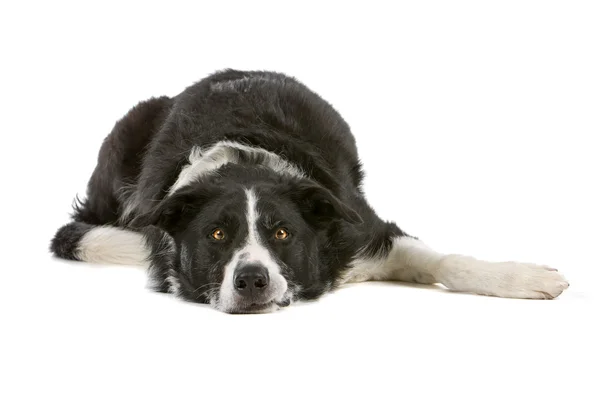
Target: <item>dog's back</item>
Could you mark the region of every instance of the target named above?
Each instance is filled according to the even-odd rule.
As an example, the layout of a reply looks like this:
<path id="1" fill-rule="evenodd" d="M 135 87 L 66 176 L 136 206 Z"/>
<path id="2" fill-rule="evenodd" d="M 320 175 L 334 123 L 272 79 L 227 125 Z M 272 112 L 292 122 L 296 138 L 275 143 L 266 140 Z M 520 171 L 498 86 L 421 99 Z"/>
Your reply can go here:
<path id="1" fill-rule="evenodd" d="M 220 142 L 234 142 L 274 153 L 306 172 L 310 178 L 322 184 L 343 200 L 351 201 L 352 192 L 360 188 L 362 174 L 354 139 L 347 124 L 331 105 L 298 81 L 285 75 L 271 72 L 246 72 L 227 70 L 212 75 L 191 86 L 174 98 L 160 97 L 141 102 L 127 113 L 115 126 L 104 142 L 99 154 L 98 165 L 89 182 L 87 199 L 79 204 L 74 216 L 75 220 L 92 224 L 121 224 L 129 222 L 137 215 L 147 213 L 157 201 L 161 200 L 175 182 L 188 161 L 190 150 L 194 147 L 208 149 Z"/>

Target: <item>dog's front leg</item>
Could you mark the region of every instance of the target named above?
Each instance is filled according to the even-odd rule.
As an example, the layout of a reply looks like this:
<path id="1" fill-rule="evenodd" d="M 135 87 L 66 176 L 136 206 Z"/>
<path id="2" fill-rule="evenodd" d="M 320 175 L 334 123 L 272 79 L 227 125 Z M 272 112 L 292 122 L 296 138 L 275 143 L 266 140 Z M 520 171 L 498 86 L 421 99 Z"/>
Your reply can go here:
<path id="1" fill-rule="evenodd" d="M 353 282 L 371 280 L 395 280 L 428 284 L 440 283 L 452 290 L 501 297 L 539 299 L 552 299 L 561 294 L 569 285 L 563 276 L 554 269 L 546 266 L 519 262 L 489 262 L 462 255 L 447 255 L 436 252 L 417 239 L 407 236 L 394 237 L 392 247 L 383 254 L 373 257 L 361 257 L 360 253 L 355 259 L 345 278 L 345 282 Z"/>

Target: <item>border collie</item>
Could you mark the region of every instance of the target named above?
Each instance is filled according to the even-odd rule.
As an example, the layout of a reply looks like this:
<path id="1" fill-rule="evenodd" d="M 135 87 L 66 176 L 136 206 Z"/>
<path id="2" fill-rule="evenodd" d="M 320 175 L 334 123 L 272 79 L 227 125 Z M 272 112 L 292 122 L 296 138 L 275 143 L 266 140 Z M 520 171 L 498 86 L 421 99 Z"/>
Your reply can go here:
<path id="1" fill-rule="evenodd" d="M 557 270 L 545 266 L 518 262 L 487 262 L 466 256 L 439 254 L 391 222 L 383 221 L 366 202 L 361 186 L 363 174 L 353 136 L 347 123 L 330 104 L 294 78 L 275 72 L 224 70 L 195 83 L 175 97 L 152 98 L 133 107 L 115 126 L 103 143 L 83 201 L 76 199 L 72 221 L 58 230 L 50 245 L 52 253 L 61 258 L 96 263 L 140 264 L 148 266 L 151 288 L 161 292 L 168 292 L 189 301 L 209 304 L 227 313 L 252 313 L 273 311 L 299 300 L 315 299 L 345 283 L 375 280 L 391 280 L 444 285 L 449 290 L 510 298 L 553 299 L 569 286 Z"/>

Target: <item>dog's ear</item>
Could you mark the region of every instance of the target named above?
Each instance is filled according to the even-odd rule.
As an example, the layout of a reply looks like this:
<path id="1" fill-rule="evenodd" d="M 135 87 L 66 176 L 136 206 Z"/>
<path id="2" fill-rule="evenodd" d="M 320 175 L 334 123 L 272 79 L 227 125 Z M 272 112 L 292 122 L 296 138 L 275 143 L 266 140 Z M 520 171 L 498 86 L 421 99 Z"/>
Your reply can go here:
<path id="1" fill-rule="evenodd" d="M 207 200 L 207 191 L 203 188 L 184 188 L 169 196 L 162 200 L 153 210 L 146 214 L 136 217 L 132 222 L 132 227 L 140 227 L 152 225 L 157 226 L 172 235 L 176 232 L 184 229 L 193 216 L 199 212 L 201 207 Z"/>
<path id="2" fill-rule="evenodd" d="M 188 295 L 193 294 L 195 289 L 185 274 L 181 272 L 179 259 L 175 241 L 171 235 L 156 226 L 147 226 L 140 230 L 145 237 L 146 243 L 150 250 L 148 273 L 148 285 L 151 289 L 159 292 L 170 293 L 189 300 L 198 301 L 199 297 L 190 298 Z"/>
<path id="3" fill-rule="evenodd" d="M 343 220 L 353 224 L 361 224 L 363 221 L 359 214 L 345 204 L 327 189 L 317 184 L 303 182 L 293 186 L 290 193 L 291 199 L 299 206 L 300 210 L 306 219 L 310 222 L 320 226 L 326 225 L 335 220 Z"/>

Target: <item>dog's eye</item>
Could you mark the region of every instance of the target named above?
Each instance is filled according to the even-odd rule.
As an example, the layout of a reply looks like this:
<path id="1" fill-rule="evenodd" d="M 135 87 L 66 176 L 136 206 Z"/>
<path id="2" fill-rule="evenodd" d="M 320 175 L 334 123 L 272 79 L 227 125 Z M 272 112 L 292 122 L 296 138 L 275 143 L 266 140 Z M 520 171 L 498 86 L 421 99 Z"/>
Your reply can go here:
<path id="1" fill-rule="evenodd" d="M 225 234 L 223 230 L 219 229 L 215 229 L 212 233 L 211 235 L 213 239 L 218 240 L 224 240 L 225 238 Z"/>
<path id="2" fill-rule="evenodd" d="M 278 240 L 285 240 L 288 238 L 289 234 L 285 229 L 281 228 L 277 230 L 275 234 L 275 238 Z"/>

